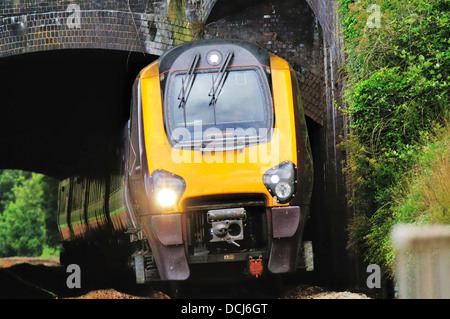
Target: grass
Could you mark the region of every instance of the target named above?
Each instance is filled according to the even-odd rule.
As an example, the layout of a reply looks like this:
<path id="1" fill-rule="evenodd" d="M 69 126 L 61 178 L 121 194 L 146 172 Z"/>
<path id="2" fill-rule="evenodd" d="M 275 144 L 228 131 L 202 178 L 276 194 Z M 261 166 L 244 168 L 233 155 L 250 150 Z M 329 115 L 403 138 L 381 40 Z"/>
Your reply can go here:
<path id="1" fill-rule="evenodd" d="M 391 276 L 394 264 L 395 254 L 391 238 L 391 233 L 395 225 L 400 224 L 423 225 L 432 225 L 437 224 L 450 225 L 450 125 L 438 132 L 433 140 L 424 146 L 419 155 L 413 168 L 405 177 L 403 183 L 399 183 L 393 193 L 391 205 L 380 209 L 371 217 L 358 217 L 353 222 L 350 231 L 354 245 L 367 249 L 367 255 L 385 265 L 387 275 Z"/>
<path id="2" fill-rule="evenodd" d="M 450 129 L 448 126 L 438 133 L 435 141 L 424 147 L 423 153 L 419 157 L 418 161 L 413 170 L 412 176 L 406 180 L 406 196 L 400 200 L 394 210 L 394 217 L 397 222 L 404 222 L 418 224 L 450 224 L 450 216 L 449 212 L 450 208 Z"/>

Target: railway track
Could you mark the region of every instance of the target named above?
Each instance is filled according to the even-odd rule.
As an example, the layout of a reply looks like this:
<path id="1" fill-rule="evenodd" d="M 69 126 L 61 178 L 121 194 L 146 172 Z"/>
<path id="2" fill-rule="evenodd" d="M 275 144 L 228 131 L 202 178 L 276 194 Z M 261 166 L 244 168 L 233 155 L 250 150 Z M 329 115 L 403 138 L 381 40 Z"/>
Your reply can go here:
<path id="1" fill-rule="evenodd" d="M 17 299 L 61 299 L 65 298 L 84 299 L 167 299 L 171 298 L 188 299 L 316 299 L 367 299 L 366 295 L 348 292 L 330 292 L 320 287 L 298 284 L 290 280 L 277 282 L 273 281 L 251 280 L 243 282 L 216 284 L 201 283 L 191 284 L 184 282 L 179 285 L 174 285 L 159 283 L 151 285 L 135 285 L 125 284 L 119 280 L 116 284 L 93 278 L 82 278 L 81 288 L 68 288 L 67 281 L 70 275 L 59 263 L 57 259 L 18 257 L 10 258 L 0 258 L 0 299 L 10 298 Z"/>

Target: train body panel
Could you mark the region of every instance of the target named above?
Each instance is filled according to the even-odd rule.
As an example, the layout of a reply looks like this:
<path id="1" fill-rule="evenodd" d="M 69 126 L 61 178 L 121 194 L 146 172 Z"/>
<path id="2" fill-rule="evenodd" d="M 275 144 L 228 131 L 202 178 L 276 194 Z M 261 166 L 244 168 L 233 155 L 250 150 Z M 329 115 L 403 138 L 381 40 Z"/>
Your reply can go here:
<path id="1" fill-rule="evenodd" d="M 104 232 L 109 226 L 109 221 L 105 202 L 106 192 L 107 194 L 106 185 L 106 181 L 103 179 L 87 179 L 88 187 L 87 191 L 86 210 L 86 216 L 88 227 L 91 231 Z"/>
<path id="2" fill-rule="evenodd" d="M 68 241 L 71 237 L 71 233 L 70 229 L 69 224 L 70 223 L 68 219 L 70 209 L 69 205 L 70 201 L 70 179 L 67 179 L 60 182 L 58 190 L 58 218 L 57 223 L 60 234 L 60 238 L 64 241 Z"/>
<path id="3" fill-rule="evenodd" d="M 257 277 L 266 272 L 282 273 L 295 271 L 299 263 L 303 227 L 308 216 L 312 182 L 312 161 L 304 116 L 295 74 L 286 61 L 255 45 L 243 41 L 210 40 L 190 43 L 176 47 L 142 70 L 134 83 L 130 116 L 125 136 L 113 156 L 111 173 L 105 184 L 98 183 L 78 185 L 73 178 L 60 185 L 60 230 L 63 241 L 82 240 L 94 234 L 106 234 L 103 230 L 109 227 L 112 238 L 129 234 L 131 242 L 137 241 L 143 243 L 130 257 L 138 282 L 155 280 L 183 280 L 189 278 L 192 267 L 198 264 L 211 264 L 237 262 L 243 263 L 247 273 Z M 94 191 L 104 192 L 104 196 L 90 193 Z M 70 185 L 69 195 L 63 185 Z"/>
<path id="4" fill-rule="evenodd" d="M 118 140 L 112 155 L 110 174 L 106 176 L 91 176 L 87 177 L 77 176 L 71 177 L 64 180 L 60 183 L 59 190 L 59 206 L 58 225 L 62 241 L 78 241 L 86 239 L 97 239 L 103 237 L 123 235 L 127 230 L 136 226 L 134 219 L 130 214 L 130 211 L 126 208 L 124 186 L 124 169 L 125 161 L 124 157 L 125 135 Z"/>
<path id="5" fill-rule="evenodd" d="M 85 216 L 85 209 L 86 207 L 85 203 L 86 195 L 86 181 L 81 178 L 76 178 L 71 180 L 71 193 L 70 216 L 69 214 L 70 222 L 70 226 L 72 233 L 75 238 L 83 238 L 87 233 L 87 227 Z"/>

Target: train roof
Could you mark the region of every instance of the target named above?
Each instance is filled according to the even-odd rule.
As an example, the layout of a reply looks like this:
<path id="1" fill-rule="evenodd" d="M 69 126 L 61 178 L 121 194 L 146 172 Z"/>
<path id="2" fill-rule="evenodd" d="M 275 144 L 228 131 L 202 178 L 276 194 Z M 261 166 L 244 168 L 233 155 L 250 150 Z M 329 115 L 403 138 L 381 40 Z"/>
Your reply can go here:
<path id="1" fill-rule="evenodd" d="M 223 59 L 229 52 L 233 52 L 233 59 L 230 65 L 232 66 L 257 65 L 270 66 L 270 55 L 267 50 L 256 44 L 241 40 L 219 39 L 204 40 L 190 42 L 175 47 L 166 52 L 159 59 L 159 72 L 162 73 L 172 70 L 182 70 L 188 68 L 193 56 L 197 54 L 201 56 L 200 57 L 198 68 L 206 68 L 219 67 L 221 63 L 211 64 L 206 57 L 212 52 L 219 53 Z"/>

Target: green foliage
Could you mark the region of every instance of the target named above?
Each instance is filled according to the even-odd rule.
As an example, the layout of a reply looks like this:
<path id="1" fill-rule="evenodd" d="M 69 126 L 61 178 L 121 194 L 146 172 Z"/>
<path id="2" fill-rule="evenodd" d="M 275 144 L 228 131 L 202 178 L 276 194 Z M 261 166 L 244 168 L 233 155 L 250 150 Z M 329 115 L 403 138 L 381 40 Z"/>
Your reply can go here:
<path id="1" fill-rule="evenodd" d="M 58 246 L 57 229 L 54 221 L 56 220 L 56 181 L 43 175 L 29 172 L 3 170 L 0 175 L 0 187 L 1 191 L 0 200 L 1 209 L 0 214 L 0 256 L 12 256 L 16 255 L 27 256 L 40 256 L 45 247 L 47 253 L 56 250 Z"/>
<path id="2" fill-rule="evenodd" d="M 350 226 L 350 248 L 362 249 L 367 261 L 390 267 L 393 255 L 389 240 L 391 228 L 400 218 L 395 204 L 410 191 L 401 186 L 423 152 L 423 145 L 431 142 L 433 138 L 433 127 L 444 122 L 449 107 L 450 59 L 450 1 L 434 0 L 363 0 L 357 1 L 341 0 L 342 22 L 348 57 L 346 69 L 348 87 L 344 91 L 351 123 L 351 134 L 346 144 L 349 157 L 346 168 L 354 196 L 351 200 L 357 216 Z M 379 27 L 369 27 L 366 22 L 374 17 L 374 12 L 367 9 L 374 4 L 379 5 L 380 19 Z M 404 208 L 419 209 L 411 200 Z"/>
<path id="3" fill-rule="evenodd" d="M 421 224 L 450 224 L 450 130 L 450 126 L 438 132 L 437 137 L 433 142 L 425 146 L 418 158 L 404 191 L 406 196 L 400 197 L 392 208 L 394 217 L 397 222 Z"/>
<path id="4" fill-rule="evenodd" d="M 14 194 L 12 190 L 18 179 L 29 178 L 32 174 L 27 172 L 16 170 L 0 170 L 0 212 L 3 212 L 7 205 L 12 201 L 14 201 Z"/>

